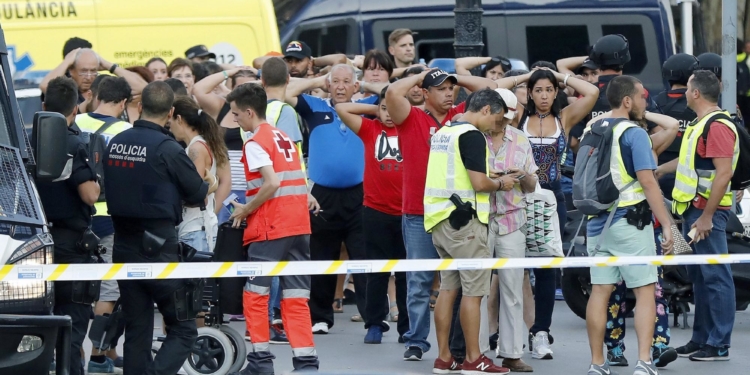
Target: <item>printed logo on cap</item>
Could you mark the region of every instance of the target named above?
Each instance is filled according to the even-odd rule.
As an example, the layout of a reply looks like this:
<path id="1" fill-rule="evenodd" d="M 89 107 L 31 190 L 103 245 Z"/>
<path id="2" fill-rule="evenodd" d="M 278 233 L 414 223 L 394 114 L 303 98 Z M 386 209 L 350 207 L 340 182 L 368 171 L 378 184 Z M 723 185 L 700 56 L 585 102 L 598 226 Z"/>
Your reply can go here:
<path id="1" fill-rule="evenodd" d="M 301 52 L 302 50 L 302 44 L 298 41 L 293 41 L 289 43 L 286 49 L 287 52 L 293 51 L 297 52 Z"/>

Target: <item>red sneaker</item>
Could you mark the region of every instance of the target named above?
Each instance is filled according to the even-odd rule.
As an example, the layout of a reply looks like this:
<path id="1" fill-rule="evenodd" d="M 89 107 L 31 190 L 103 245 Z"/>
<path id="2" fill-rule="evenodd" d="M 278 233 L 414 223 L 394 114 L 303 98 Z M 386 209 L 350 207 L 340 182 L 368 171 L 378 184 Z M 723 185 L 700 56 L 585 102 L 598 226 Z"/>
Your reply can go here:
<path id="1" fill-rule="evenodd" d="M 494 364 L 492 360 L 483 355 L 474 362 L 463 361 L 461 375 L 472 375 L 495 374 L 507 374 L 511 371 L 507 368 L 501 367 Z"/>
<path id="2" fill-rule="evenodd" d="M 450 361 L 446 362 L 438 358 L 435 360 L 432 372 L 434 374 L 461 374 L 462 367 L 452 356 Z"/>

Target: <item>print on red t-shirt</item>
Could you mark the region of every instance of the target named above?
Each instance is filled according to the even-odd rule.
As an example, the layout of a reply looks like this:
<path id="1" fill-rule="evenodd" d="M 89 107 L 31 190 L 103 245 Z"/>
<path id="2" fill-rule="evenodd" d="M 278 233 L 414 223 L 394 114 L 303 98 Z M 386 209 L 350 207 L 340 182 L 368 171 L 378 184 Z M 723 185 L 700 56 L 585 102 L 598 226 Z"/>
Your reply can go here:
<path id="1" fill-rule="evenodd" d="M 397 125 L 401 152 L 404 158 L 403 165 L 404 169 L 403 180 L 403 214 L 416 215 L 424 215 L 424 206 L 423 201 L 430 146 L 430 138 L 439 129 L 435 118 L 416 107 L 412 107 L 411 112 L 401 125 Z M 441 125 L 445 125 L 456 115 L 465 112 L 465 102 L 449 110 Z"/>
<path id="2" fill-rule="evenodd" d="M 364 191 L 364 206 L 371 208 L 389 215 L 400 216 L 402 205 L 402 175 L 403 169 L 402 162 L 403 158 L 399 148 L 398 134 L 395 128 L 389 128 L 378 120 L 363 118 L 358 135 L 363 141 L 365 154 Z"/>
<path id="3" fill-rule="evenodd" d="M 710 126 L 706 141 L 701 135 L 698 141 L 697 152 L 700 157 L 709 159 L 720 158 L 732 158 L 733 156 L 735 141 L 735 133 L 727 126 L 719 122 L 714 122 L 707 126 Z M 697 209 L 705 209 L 707 203 L 707 199 L 699 195 L 693 204 Z M 731 208 L 727 206 L 719 206 L 718 209 L 727 210 Z"/>

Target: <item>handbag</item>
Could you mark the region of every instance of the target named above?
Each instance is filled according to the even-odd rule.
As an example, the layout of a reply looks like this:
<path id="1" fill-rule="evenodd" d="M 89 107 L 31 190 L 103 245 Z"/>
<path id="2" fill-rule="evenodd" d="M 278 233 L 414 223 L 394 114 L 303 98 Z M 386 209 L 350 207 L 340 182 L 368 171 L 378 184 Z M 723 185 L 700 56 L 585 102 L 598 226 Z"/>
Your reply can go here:
<path id="1" fill-rule="evenodd" d="M 687 242 L 681 232 L 676 223 L 672 222 L 671 226 L 673 241 L 673 254 L 676 255 L 693 254 L 693 249 Z"/>
<path id="2" fill-rule="evenodd" d="M 557 201 L 553 192 L 544 188 L 543 190 L 538 183 L 534 192 L 526 196 L 527 205 L 526 210 L 527 221 L 525 226 L 526 238 L 526 257 L 563 257 L 561 231 L 559 220 L 557 213 Z"/>

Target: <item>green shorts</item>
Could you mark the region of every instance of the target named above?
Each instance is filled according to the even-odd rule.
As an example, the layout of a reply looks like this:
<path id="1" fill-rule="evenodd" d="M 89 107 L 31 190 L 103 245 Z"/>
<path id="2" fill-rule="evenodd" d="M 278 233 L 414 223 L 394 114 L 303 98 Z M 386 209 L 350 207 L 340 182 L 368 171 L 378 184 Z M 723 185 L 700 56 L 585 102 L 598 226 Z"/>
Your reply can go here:
<path id="1" fill-rule="evenodd" d="M 656 256 L 656 247 L 652 225 L 647 226 L 642 230 L 638 230 L 636 226 L 628 224 L 626 218 L 621 218 L 608 229 L 595 257 L 626 256 Z M 590 271 L 592 284 L 608 285 L 615 284 L 623 280 L 629 288 L 636 288 L 657 282 L 657 265 L 631 265 L 629 266 L 603 267 L 591 267 Z M 590 255 L 598 242 L 601 235 L 587 238 L 587 249 Z"/>

